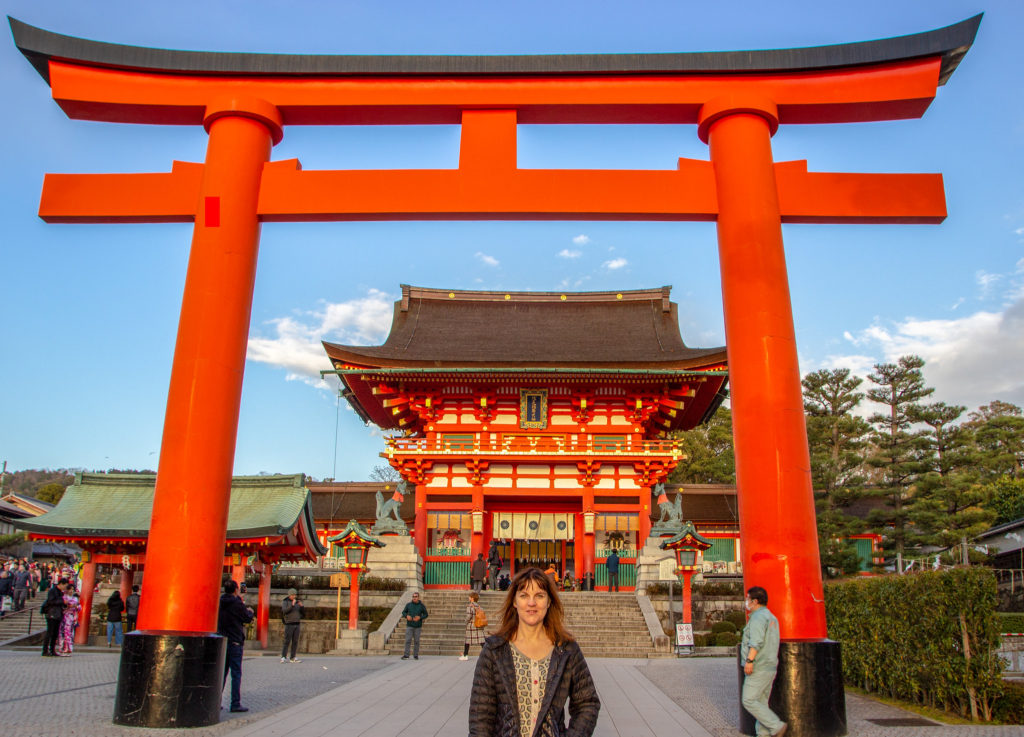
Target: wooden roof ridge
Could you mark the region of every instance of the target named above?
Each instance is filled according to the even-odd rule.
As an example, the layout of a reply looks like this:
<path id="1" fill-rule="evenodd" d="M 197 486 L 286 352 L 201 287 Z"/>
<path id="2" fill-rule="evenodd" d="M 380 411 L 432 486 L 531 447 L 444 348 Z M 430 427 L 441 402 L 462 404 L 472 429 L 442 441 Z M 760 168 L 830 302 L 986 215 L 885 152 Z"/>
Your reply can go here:
<path id="1" fill-rule="evenodd" d="M 574 292 L 560 291 L 465 290 L 421 287 L 401 284 L 402 294 L 401 309 L 407 312 L 411 299 L 436 300 L 462 302 L 596 302 L 649 301 L 661 298 L 663 311 L 668 312 L 670 308 L 670 299 L 671 285 L 654 288 L 633 290 Z"/>
<path id="2" fill-rule="evenodd" d="M 15 526 L 40 536 L 91 538 L 97 537 L 148 538 L 156 474 L 124 474 L 78 473 L 76 479 L 53 510 L 40 516 L 14 522 Z M 261 537 L 277 537 L 294 532 L 313 556 L 326 554 L 326 550 L 316 537 L 310 492 L 305 486 L 305 474 L 277 474 L 271 475 L 232 477 L 227 529 L 227 541 Z"/>
<path id="3" fill-rule="evenodd" d="M 392 326 L 383 346 L 355 346 L 326 342 L 322 343 L 335 368 L 474 368 L 521 367 L 550 368 L 696 368 L 725 365 L 725 348 L 691 349 L 684 342 L 679 328 L 678 305 L 670 300 L 671 286 L 636 290 L 580 292 L 479 291 L 429 288 L 402 285 L 402 297 L 395 304 Z"/>

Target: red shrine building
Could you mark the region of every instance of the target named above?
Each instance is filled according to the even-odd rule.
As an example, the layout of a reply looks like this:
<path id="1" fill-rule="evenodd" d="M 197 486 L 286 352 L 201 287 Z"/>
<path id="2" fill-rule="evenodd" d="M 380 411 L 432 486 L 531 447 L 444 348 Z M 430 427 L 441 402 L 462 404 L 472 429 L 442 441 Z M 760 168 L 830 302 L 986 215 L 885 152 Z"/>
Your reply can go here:
<path id="1" fill-rule="evenodd" d="M 670 287 L 622 292 L 504 292 L 431 289 L 403 285 L 389 336 L 382 346 L 323 345 L 343 385 L 343 395 L 362 419 L 396 435 L 387 439 L 382 455 L 405 479 L 405 504 L 414 501 L 413 540 L 424 561 L 424 582 L 427 588 L 467 584 L 469 563 L 495 539 L 513 574 L 517 565 L 554 564 L 560 576 L 593 577 L 609 546 L 616 548 L 626 570 L 631 569 L 651 530 L 652 491 L 683 459 L 672 431 L 690 429 L 710 418 L 724 398 L 727 379 L 726 348 L 687 348 L 680 334 L 677 305 L 670 300 Z"/>

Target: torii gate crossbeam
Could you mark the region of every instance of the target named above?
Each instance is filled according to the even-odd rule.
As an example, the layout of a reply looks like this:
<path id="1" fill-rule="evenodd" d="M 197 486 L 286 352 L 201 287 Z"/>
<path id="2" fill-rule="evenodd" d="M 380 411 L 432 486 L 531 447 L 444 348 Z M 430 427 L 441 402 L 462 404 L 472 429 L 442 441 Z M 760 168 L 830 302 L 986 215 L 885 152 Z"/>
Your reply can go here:
<path id="1" fill-rule="evenodd" d="M 71 118 L 116 122 L 205 126 L 210 136 L 204 164 L 175 163 L 168 174 L 46 175 L 39 214 L 49 222 L 195 222 L 167 407 L 150 536 L 146 607 L 122 657 L 115 722 L 145 726 L 195 726 L 217 722 L 222 644 L 214 636 L 218 585 L 261 222 L 322 220 L 535 219 L 698 220 L 717 222 L 732 397 L 745 580 L 769 590 L 784 640 L 777 694 L 795 737 L 846 733 L 838 644 L 827 640 L 803 409 L 781 223 L 939 223 L 946 217 L 941 174 L 809 173 L 805 162 L 774 162 L 770 140 L 778 126 L 920 118 L 973 42 L 981 17 L 911 36 L 852 44 L 787 50 L 683 54 L 460 57 L 305 56 L 184 52 L 111 45 L 54 34 L 10 19 L 16 44 L 51 87 L 54 99 Z M 680 159 L 676 171 L 586 171 L 519 169 L 515 149 L 517 124 L 694 124 L 710 149 L 710 161 Z M 303 171 L 297 161 L 269 161 L 287 125 L 406 124 L 462 124 L 462 143 L 457 170 Z M 128 684 L 138 678 L 182 684 L 182 693 L 155 695 L 138 704 Z M 196 668 L 167 653 L 178 647 L 205 666 Z"/>

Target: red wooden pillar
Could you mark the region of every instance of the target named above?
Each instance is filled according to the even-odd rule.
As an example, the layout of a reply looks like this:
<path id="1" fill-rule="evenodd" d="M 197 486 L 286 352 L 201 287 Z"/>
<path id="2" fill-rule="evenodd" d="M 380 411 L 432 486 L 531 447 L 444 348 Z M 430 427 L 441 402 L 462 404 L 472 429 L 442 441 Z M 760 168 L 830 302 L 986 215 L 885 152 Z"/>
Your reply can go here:
<path id="1" fill-rule="evenodd" d="M 147 606 L 140 611 L 139 630 L 208 634 L 215 631 L 222 572 L 231 479 L 260 230 L 256 210 L 263 165 L 269 158 L 272 141 L 280 140 L 281 120 L 277 109 L 265 102 L 236 97 L 208 107 L 205 122 L 209 137 L 171 375 L 147 552 Z"/>
<path id="2" fill-rule="evenodd" d="M 269 634 L 269 618 L 272 566 L 270 562 L 259 561 L 257 564 L 260 577 L 258 591 L 257 618 L 256 635 L 263 649 L 268 648 Z"/>
<path id="3" fill-rule="evenodd" d="M 427 515 L 427 511 L 425 506 L 426 494 L 425 490 L 421 486 L 417 485 L 415 491 L 415 514 L 413 536 L 415 546 L 421 557 L 425 560 L 427 553 L 428 534 Z"/>
<path id="4" fill-rule="evenodd" d="M 639 536 L 637 543 L 637 551 L 642 550 L 649 536 L 652 525 L 651 520 L 651 511 L 650 509 L 652 494 L 650 487 L 642 487 L 639 497 L 638 512 L 639 526 L 638 530 Z"/>
<path id="5" fill-rule="evenodd" d="M 575 518 L 574 560 L 574 577 L 578 580 L 582 581 L 584 574 L 584 519 L 582 513 L 576 513 Z"/>
<path id="6" fill-rule="evenodd" d="M 768 591 L 771 610 L 778 616 L 782 638 L 814 640 L 826 637 L 825 613 L 799 369 L 782 236 L 781 221 L 770 138 L 779 124 L 772 101 L 738 95 L 706 103 L 701 111 L 699 133 L 708 142 L 716 180 L 719 213 L 717 223 L 736 460 L 739 513 L 743 539 L 744 585 L 761 585 Z"/>
<path id="7" fill-rule="evenodd" d="M 693 571 L 682 571 L 682 624 L 692 624 L 692 600 L 691 596 L 692 590 L 691 586 Z"/>
<path id="8" fill-rule="evenodd" d="M 354 630 L 358 629 L 359 595 L 359 577 L 360 571 L 356 569 L 354 570 L 350 569 L 350 596 L 349 611 L 348 630 Z"/>
<path id="9" fill-rule="evenodd" d="M 83 563 L 80 573 L 80 610 L 78 620 L 78 627 L 75 633 L 74 641 L 76 645 L 88 644 L 94 593 L 96 582 L 96 562 L 91 562 Z"/>
<path id="10" fill-rule="evenodd" d="M 127 597 L 131 594 L 132 588 L 134 581 L 134 568 L 124 569 L 122 567 L 121 574 L 121 579 L 119 588 L 122 600 L 127 601 Z"/>
<path id="11" fill-rule="evenodd" d="M 231 579 L 235 581 L 240 586 L 244 583 L 246 574 L 246 566 L 243 562 L 242 564 L 233 564 L 231 567 Z"/>

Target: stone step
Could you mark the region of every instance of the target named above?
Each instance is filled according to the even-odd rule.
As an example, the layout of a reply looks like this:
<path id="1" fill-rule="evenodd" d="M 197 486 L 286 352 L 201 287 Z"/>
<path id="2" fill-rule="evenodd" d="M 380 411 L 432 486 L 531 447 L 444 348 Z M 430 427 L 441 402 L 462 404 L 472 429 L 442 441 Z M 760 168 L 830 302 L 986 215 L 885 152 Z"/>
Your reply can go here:
<path id="1" fill-rule="evenodd" d="M 631 658 L 663 655 L 655 650 L 634 593 L 571 592 L 561 595 L 566 626 L 573 634 L 586 654 L 592 657 L 614 657 Z M 461 655 L 465 634 L 465 613 L 468 597 L 466 591 L 427 591 L 422 596 L 430 614 L 421 634 L 420 653 L 430 655 Z M 500 613 L 506 598 L 505 592 L 482 592 L 479 603 L 488 616 L 490 631 L 500 622 Z M 400 654 L 404 649 L 405 625 L 400 622 L 384 647 L 388 652 Z"/>

